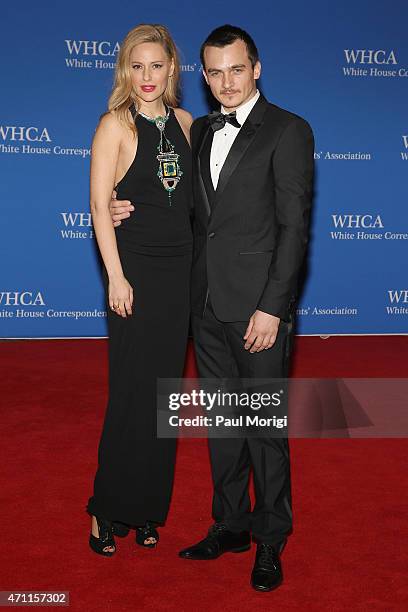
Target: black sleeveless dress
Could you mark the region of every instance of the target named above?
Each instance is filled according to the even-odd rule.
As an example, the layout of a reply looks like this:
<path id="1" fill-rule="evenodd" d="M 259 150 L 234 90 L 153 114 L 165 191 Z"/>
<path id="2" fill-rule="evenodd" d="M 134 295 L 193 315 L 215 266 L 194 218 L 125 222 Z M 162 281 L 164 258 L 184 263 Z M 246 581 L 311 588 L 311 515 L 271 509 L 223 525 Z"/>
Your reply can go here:
<path id="1" fill-rule="evenodd" d="M 98 468 L 95 478 L 93 496 L 89 499 L 87 509 L 89 513 L 134 526 L 141 526 L 147 521 L 163 524 L 167 515 L 172 488 L 176 445 L 176 439 L 156 438 L 156 378 L 182 378 L 189 324 L 189 289 L 192 252 L 192 236 L 190 220 L 191 196 L 191 150 L 172 108 L 165 129 L 165 134 L 179 155 L 179 163 L 183 173 L 176 189 L 172 192 L 170 206 L 168 194 L 157 175 L 158 165 L 157 155 L 160 136 L 159 129 L 131 107 L 138 133 L 138 143 L 136 156 L 126 175 L 116 186 L 117 198 L 131 200 L 136 210 L 115 229 L 118 249 L 125 277 L 133 288 L 134 296 L 132 315 L 124 319 L 108 309 L 109 353 L 109 399 L 98 451 Z M 104 278 L 106 293 L 108 288 L 107 275 L 104 269 Z"/>

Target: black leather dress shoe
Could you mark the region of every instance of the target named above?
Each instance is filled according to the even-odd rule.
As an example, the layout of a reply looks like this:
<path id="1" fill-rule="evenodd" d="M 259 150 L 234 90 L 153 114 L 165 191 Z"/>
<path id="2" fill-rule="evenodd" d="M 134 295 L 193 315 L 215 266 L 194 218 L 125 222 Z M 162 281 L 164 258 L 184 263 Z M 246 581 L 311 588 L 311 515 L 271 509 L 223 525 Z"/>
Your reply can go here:
<path id="1" fill-rule="evenodd" d="M 254 589 L 260 591 L 270 591 L 276 588 L 282 583 L 283 577 L 279 555 L 275 548 L 269 544 L 262 543 L 257 545 L 257 550 L 255 562 L 252 572 L 251 579 L 251 584 Z"/>
<path id="2" fill-rule="evenodd" d="M 226 552 L 233 552 L 237 553 L 246 551 L 250 549 L 251 541 L 250 534 L 247 530 L 236 533 L 228 530 L 227 526 L 221 523 L 216 523 L 209 529 L 207 537 L 195 545 L 179 552 L 179 556 L 186 559 L 199 560 L 208 560 L 217 558 Z"/>

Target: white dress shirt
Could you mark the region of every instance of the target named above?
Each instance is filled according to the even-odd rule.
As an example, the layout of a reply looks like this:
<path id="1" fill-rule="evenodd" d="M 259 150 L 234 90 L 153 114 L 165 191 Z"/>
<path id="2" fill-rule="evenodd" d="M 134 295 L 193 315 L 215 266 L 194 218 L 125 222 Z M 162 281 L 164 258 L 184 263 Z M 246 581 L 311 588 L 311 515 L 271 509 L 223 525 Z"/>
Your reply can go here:
<path id="1" fill-rule="evenodd" d="M 241 128 L 237 128 L 226 122 L 224 128 L 217 130 L 214 134 L 210 157 L 210 171 L 214 189 L 217 188 L 219 176 L 225 161 L 233 143 Z M 255 104 L 261 93 L 257 90 L 255 95 L 249 100 L 236 109 L 236 117 L 241 126 L 243 125 Z M 228 110 L 221 106 L 221 112 L 228 115 Z"/>

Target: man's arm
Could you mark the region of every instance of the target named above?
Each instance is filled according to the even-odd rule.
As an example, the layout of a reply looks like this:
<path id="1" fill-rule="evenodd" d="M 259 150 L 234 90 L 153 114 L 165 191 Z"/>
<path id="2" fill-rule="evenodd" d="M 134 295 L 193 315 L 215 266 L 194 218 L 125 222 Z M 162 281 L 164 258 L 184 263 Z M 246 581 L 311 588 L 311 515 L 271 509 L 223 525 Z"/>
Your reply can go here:
<path id="1" fill-rule="evenodd" d="M 246 350 L 258 352 L 272 347 L 277 336 L 280 319 L 289 320 L 290 305 L 295 299 L 297 288 L 298 275 L 304 256 L 308 239 L 310 211 L 312 199 L 314 166 L 314 140 L 311 128 L 304 120 L 298 118 L 290 123 L 283 132 L 274 155 L 273 167 L 275 182 L 275 199 L 278 228 L 277 241 L 266 284 L 256 311 L 251 317 L 244 337 Z"/>
<path id="2" fill-rule="evenodd" d="M 308 240 L 310 211 L 312 202 L 314 163 L 314 140 L 312 130 L 306 121 L 297 118 L 288 125 L 281 136 L 274 155 L 273 164 L 275 183 L 275 200 L 278 228 L 276 245 L 268 276 L 268 280 L 258 304 L 258 309 L 285 320 L 289 318 L 290 305 L 297 292 L 298 274 L 303 261 Z"/>
<path id="3" fill-rule="evenodd" d="M 112 192 L 111 200 L 109 206 L 109 211 L 113 222 L 113 226 L 116 227 L 120 225 L 122 220 L 129 217 L 134 208 L 131 202 L 127 200 L 116 200 L 116 191 Z"/>

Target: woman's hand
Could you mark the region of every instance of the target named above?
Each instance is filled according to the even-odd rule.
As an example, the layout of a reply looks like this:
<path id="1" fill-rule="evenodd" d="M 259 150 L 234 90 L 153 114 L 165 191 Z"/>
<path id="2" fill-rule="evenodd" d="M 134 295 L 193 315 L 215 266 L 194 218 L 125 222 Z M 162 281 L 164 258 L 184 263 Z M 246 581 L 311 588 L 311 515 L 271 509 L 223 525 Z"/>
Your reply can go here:
<path id="1" fill-rule="evenodd" d="M 115 313 L 125 318 L 128 315 L 132 315 L 133 297 L 133 289 L 124 276 L 109 279 L 109 306 Z"/>

